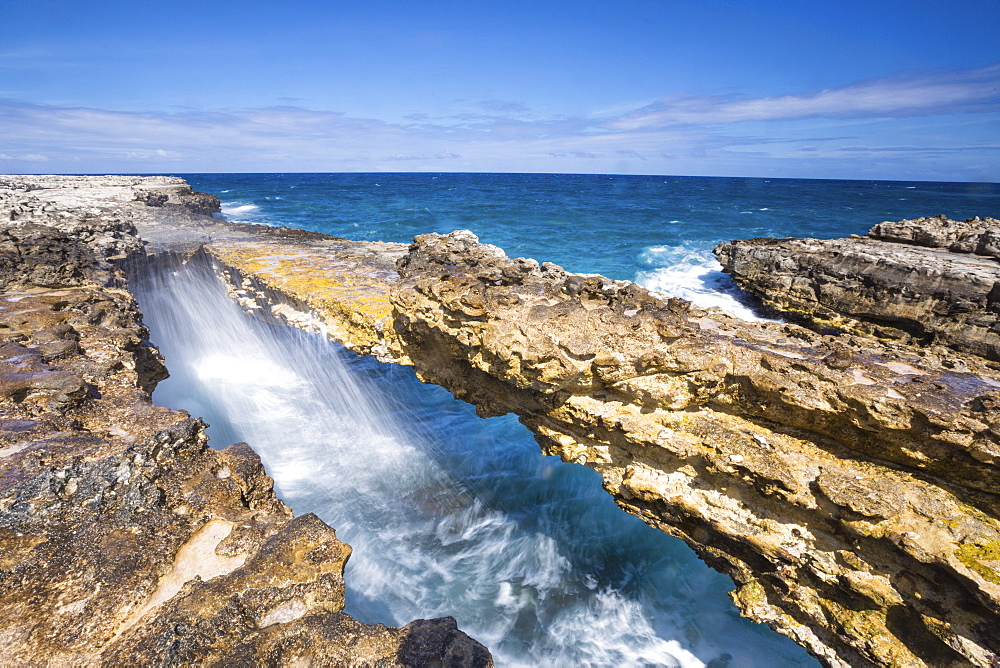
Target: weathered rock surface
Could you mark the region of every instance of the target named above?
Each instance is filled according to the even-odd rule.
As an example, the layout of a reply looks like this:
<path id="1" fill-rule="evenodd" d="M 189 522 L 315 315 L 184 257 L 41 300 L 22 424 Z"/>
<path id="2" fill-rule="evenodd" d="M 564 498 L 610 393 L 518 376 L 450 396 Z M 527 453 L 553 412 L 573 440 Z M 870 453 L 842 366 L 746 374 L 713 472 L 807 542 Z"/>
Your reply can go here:
<path id="1" fill-rule="evenodd" d="M 795 314 L 819 327 L 828 326 L 927 345 L 940 344 L 1000 362 L 1000 220 L 975 218 L 961 223 L 940 217 L 880 223 L 871 229 L 868 236 L 845 239 L 757 239 L 724 243 L 716 248 L 716 256 L 738 284 L 778 310 Z"/>
<path id="2" fill-rule="evenodd" d="M 977 217 L 964 221 L 954 221 L 943 216 L 927 217 L 909 220 L 881 222 L 868 230 L 871 238 L 900 243 L 937 248 L 943 248 L 956 253 L 971 253 L 992 257 L 1000 257 L 1000 220 L 988 217 L 984 218 Z"/>
<path id="3" fill-rule="evenodd" d="M 493 665 L 487 650 L 457 629 L 453 619 L 419 620 L 401 628 L 361 624 L 344 614 L 343 568 L 351 551 L 328 526 L 313 515 L 295 517 L 277 497 L 257 455 L 244 443 L 220 451 L 209 448 L 201 420 L 150 404 L 149 391 L 167 374 L 157 352 L 150 346 L 124 279 L 108 260 L 136 254 L 141 247 L 132 227 L 150 208 L 191 207 L 178 218 L 199 220 L 215 199 L 192 192 L 178 179 L 82 178 L 31 177 L 29 182 L 0 177 L 8 187 L 0 204 L 0 272 L 0 582 L 0 638 L 4 665 L 472 665 Z M 93 206 L 79 208 L 80 196 Z"/>
<path id="4" fill-rule="evenodd" d="M 535 432 L 545 452 L 598 469 L 619 505 L 668 533 L 680 537 L 739 584 L 734 598 L 745 614 L 790 635 L 830 665 L 992 665 L 1000 651 L 1000 577 L 997 467 L 999 382 L 984 362 L 851 335 L 825 336 L 794 325 L 742 323 L 678 300 L 662 301 L 636 285 L 568 273 L 556 266 L 509 258 L 467 233 L 421 236 L 399 262 L 400 277 L 393 277 L 371 258 L 338 268 L 330 285 L 320 257 L 340 241 L 314 253 L 302 244 L 274 239 L 269 245 L 207 246 L 225 264 L 235 292 L 252 306 L 306 325 L 306 310 L 331 322 L 330 332 L 364 352 L 413 364 L 423 380 L 443 385 L 487 415 L 515 412 Z M 353 318 L 348 318 L 354 285 L 368 286 Z"/>
<path id="5" fill-rule="evenodd" d="M 914 347 L 908 338 L 884 341 L 850 333 L 831 336 L 790 324 L 740 322 L 678 300 L 661 300 L 637 286 L 508 257 L 466 232 L 419 236 L 409 249 L 397 244 L 361 244 L 287 230 L 250 230 L 213 223 L 210 235 L 196 224 L 160 230 L 146 223 L 152 246 L 188 249 L 205 244 L 191 261 L 215 261 L 235 296 L 251 311 L 324 331 L 360 352 L 412 365 L 424 380 L 441 384 L 488 415 L 515 411 L 547 452 L 597 469 L 621 507 L 690 545 L 709 563 L 737 582 L 734 599 L 744 613 L 794 638 L 828 665 L 995 665 L 1000 658 L 1000 504 L 997 465 L 1000 454 L 1000 381 L 989 361 L 947 349 Z M 257 619 L 256 647 L 286 647 L 286 636 L 266 634 L 259 620 L 285 619 L 302 609 L 285 598 L 270 607 L 224 603 L 220 591 L 245 591 L 220 577 L 185 586 L 204 599 L 181 594 L 161 607 L 164 623 L 150 622 L 151 640 L 123 633 L 118 641 L 160 652 L 165 645 L 160 629 L 201 628 L 171 621 L 200 608 L 220 624 Z M 44 402 L 67 407 L 80 395 L 72 382 L 55 379 Z M 438 647 L 450 631 L 437 627 L 419 647 Z M 192 634 L 214 653 L 215 630 Z M 47 334 L 38 345 L 73 346 Z M 245 565 L 252 573 L 261 561 L 249 553 Z M 277 523 L 258 548 L 285 529 Z M 239 514 L 218 516 L 239 526 Z M 143 214 L 163 207 L 142 203 Z"/>
<path id="6" fill-rule="evenodd" d="M 484 414 L 517 411 L 547 452 L 596 467 L 622 507 L 684 540 L 737 581 L 736 601 L 754 618 L 776 624 L 820 656 L 851 665 L 991 663 L 1000 651 L 994 630 L 1000 621 L 1000 564 L 993 560 L 998 537 L 998 435 L 993 433 L 999 385 L 982 364 L 956 374 L 939 359 L 860 340 L 847 341 L 818 336 L 791 326 L 753 325 L 727 321 L 677 300 L 661 302 L 637 286 L 566 274 L 557 267 L 510 259 L 464 235 L 419 237 L 399 269 L 404 282 L 393 288 L 396 325 L 406 353 L 423 375 L 477 404 Z"/>

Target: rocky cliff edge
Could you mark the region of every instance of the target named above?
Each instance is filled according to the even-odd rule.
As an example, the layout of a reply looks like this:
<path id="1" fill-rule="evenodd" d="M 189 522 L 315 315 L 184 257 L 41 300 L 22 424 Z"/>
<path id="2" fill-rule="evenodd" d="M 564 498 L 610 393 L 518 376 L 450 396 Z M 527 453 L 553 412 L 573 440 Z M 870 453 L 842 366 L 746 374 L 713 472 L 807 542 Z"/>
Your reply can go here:
<path id="1" fill-rule="evenodd" d="M 767 305 L 818 327 L 846 330 L 928 346 L 942 345 L 994 361 L 1000 361 L 1000 220 L 979 217 L 962 222 L 939 216 L 875 224 L 866 236 L 843 239 L 756 239 L 723 243 L 714 251 L 725 269 L 741 287 L 759 297 Z"/>
<path id="2" fill-rule="evenodd" d="M 950 348 L 926 348 L 849 332 L 832 335 L 785 323 L 744 323 L 679 300 L 663 299 L 633 284 L 567 272 L 554 265 L 509 257 L 466 232 L 417 236 L 413 245 L 365 244 L 284 230 L 240 230 L 219 224 L 218 232 L 189 231 L 205 249 L 190 260 L 214 262 L 235 296 L 250 312 L 323 331 L 361 353 L 412 365 L 424 380 L 443 385 L 487 415 L 516 412 L 547 452 L 597 469 L 619 506 L 691 545 L 708 563 L 732 576 L 738 587 L 732 596 L 744 614 L 793 637 L 827 665 L 995 665 L 1000 653 L 1000 504 L 997 481 L 1000 434 L 1000 383 L 991 361 Z M 184 240 L 181 226 L 159 233 L 154 220 L 147 233 Z M 72 382 L 55 400 L 56 405 L 75 396 Z M 300 611 L 275 605 L 276 620 Z M 231 556 L 225 537 L 212 554 Z M 27 347 L 36 325 L 25 325 Z M 38 442 L 29 433 L 18 444 Z"/>
<path id="3" fill-rule="evenodd" d="M 244 443 L 217 450 L 208 447 L 203 423 L 185 413 L 151 405 L 149 392 L 167 374 L 157 350 L 151 347 L 123 275 L 113 262 L 143 252 L 135 226 L 150 228 L 171 221 L 158 238 L 190 247 L 192 237 L 226 225 L 205 215 L 219 208 L 213 196 L 193 193 L 181 179 L 114 177 L 0 177 L 0 558 L 0 638 L 4 665 L 283 665 L 492 666 L 488 651 L 457 629 L 454 619 L 417 620 L 402 628 L 362 624 L 344 614 L 343 570 L 351 550 L 315 515 L 294 516 L 277 497 L 256 453 Z"/>
<path id="4" fill-rule="evenodd" d="M 568 273 L 558 266 L 511 258 L 467 232 L 420 236 L 410 245 L 360 246 L 334 238 L 302 244 L 278 235 L 241 244 L 206 245 L 248 309 L 324 331 L 362 353 L 411 364 L 424 381 L 441 384 L 488 416 L 514 411 L 535 434 L 544 451 L 597 469 L 619 506 L 687 542 L 712 566 L 732 576 L 737 585 L 733 598 L 744 614 L 791 636 L 828 665 L 993 665 L 1000 654 L 1000 501 L 997 497 L 1000 381 L 987 360 L 946 349 L 935 351 L 854 334 L 824 335 L 793 324 L 741 322 L 679 300 L 661 298 L 634 284 Z M 386 269 L 389 260 L 397 259 L 398 275 Z"/>

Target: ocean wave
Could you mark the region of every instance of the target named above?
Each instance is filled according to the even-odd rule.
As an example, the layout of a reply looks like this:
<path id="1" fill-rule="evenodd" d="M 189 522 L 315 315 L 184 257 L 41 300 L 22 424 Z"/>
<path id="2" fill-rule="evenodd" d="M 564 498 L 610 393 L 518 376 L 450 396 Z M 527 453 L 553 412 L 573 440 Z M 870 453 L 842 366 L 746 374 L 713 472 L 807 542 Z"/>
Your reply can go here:
<path id="1" fill-rule="evenodd" d="M 223 202 L 221 205 L 222 212 L 227 215 L 235 215 L 258 211 L 260 207 L 251 203 L 235 202 Z"/>
<path id="2" fill-rule="evenodd" d="M 683 298 L 703 307 L 717 307 L 732 316 L 749 321 L 763 321 L 768 319 L 758 316 L 751 298 L 736 285 L 730 276 L 721 271 L 721 266 L 708 248 L 682 246 L 656 246 L 645 249 L 640 259 L 652 268 L 637 272 L 635 282 L 650 290 L 665 296 Z"/>
<path id="3" fill-rule="evenodd" d="M 237 200 L 233 201 L 225 201 L 221 202 L 221 218 L 229 222 L 270 226 L 275 225 L 267 216 L 258 205 L 251 202 Z"/>

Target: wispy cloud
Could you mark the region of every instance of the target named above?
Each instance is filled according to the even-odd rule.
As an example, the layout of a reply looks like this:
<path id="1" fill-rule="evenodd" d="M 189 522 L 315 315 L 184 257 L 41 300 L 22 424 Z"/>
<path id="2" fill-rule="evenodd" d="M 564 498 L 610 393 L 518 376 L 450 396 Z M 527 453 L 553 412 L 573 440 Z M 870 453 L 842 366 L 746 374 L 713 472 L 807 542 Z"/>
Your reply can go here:
<path id="1" fill-rule="evenodd" d="M 44 155 L 31 153 L 18 155 L 12 155 L 4 153 L 0 153 L 0 160 L 9 161 L 38 162 L 48 162 L 48 157 Z"/>
<path id="2" fill-rule="evenodd" d="M 610 129 L 626 131 L 687 124 L 724 124 L 748 121 L 774 121 L 816 117 L 851 118 L 901 117 L 948 113 L 996 111 L 1000 108 L 1000 65 L 975 70 L 928 75 L 873 79 L 836 88 L 790 95 L 755 98 L 719 95 L 679 96 L 665 97 L 652 104 L 614 119 L 604 125 Z"/>
<path id="3" fill-rule="evenodd" d="M 973 152 L 979 153 L 1000 151 L 1000 145 L 986 145 L 984 146 L 950 146 L 944 147 L 922 146 L 882 146 L 878 147 L 850 146 L 839 147 L 834 150 L 842 152 L 877 153 L 945 153 L 950 154 L 954 153 Z"/>
<path id="4" fill-rule="evenodd" d="M 56 171 L 359 171 L 363 170 L 570 171 L 714 174 L 767 174 L 844 177 L 919 178 L 921 173 L 948 180 L 998 179 L 997 144 L 990 121 L 1000 109 L 1000 66 L 955 73 L 870 80 L 834 89 L 752 99 L 721 96 L 675 96 L 607 118 L 559 116 L 539 117 L 522 105 L 501 101 L 468 101 L 449 115 L 414 114 L 399 122 L 353 117 L 336 111 L 312 110 L 292 105 L 246 109 L 131 112 L 80 107 L 63 107 L 0 99 L 0 171 L 50 169 Z M 974 163 L 978 172 L 960 171 Z M 968 113 L 959 123 L 954 112 Z"/>

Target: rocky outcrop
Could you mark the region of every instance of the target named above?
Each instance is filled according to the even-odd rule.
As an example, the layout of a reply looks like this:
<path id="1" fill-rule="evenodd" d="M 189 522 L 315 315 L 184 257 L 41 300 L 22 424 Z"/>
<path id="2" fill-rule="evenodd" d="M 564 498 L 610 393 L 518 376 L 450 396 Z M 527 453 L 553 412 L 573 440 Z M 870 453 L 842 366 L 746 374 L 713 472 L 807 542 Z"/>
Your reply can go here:
<path id="1" fill-rule="evenodd" d="M 766 305 L 801 318 L 817 327 L 831 327 L 926 345 L 939 344 L 1000 362 L 1000 268 L 998 264 L 1000 221 L 988 218 L 957 222 L 940 217 L 880 223 L 871 229 L 868 236 L 843 239 L 756 239 L 724 243 L 716 248 L 716 256 L 741 287 L 758 296 Z"/>
<path id="2" fill-rule="evenodd" d="M 935 217 L 927 217 L 909 220 L 881 222 L 869 230 L 869 237 L 886 241 L 936 248 L 943 248 L 955 253 L 971 253 L 995 258 L 1000 256 L 1000 219 L 976 217 L 965 221 L 953 221 L 942 215 Z"/>
<path id="3" fill-rule="evenodd" d="M 453 618 L 415 621 L 403 628 L 361 624 L 344 614 L 343 570 L 351 548 L 337 540 L 334 530 L 312 515 L 295 517 L 276 496 L 257 455 L 244 443 L 217 450 L 208 447 L 203 422 L 184 413 L 151 405 L 149 392 L 167 373 L 156 350 L 149 345 L 139 314 L 112 259 L 134 255 L 142 247 L 133 230 L 149 208 L 167 209 L 177 193 L 193 201 L 194 221 L 213 200 L 191 193 L 180 180 L 158 179 L 113 183 L 101 205 L 79 210 L 76 185 L 100 186 L 101 180 L 69 180 L 67 191 L 57 189 L 58 179 L 33 177 L 28 186 L 6 191 L 0 217 L 8 221 L 0 232 L 0 513 L 0 633 L 5 665 L 300 665 L 492 665 L 488 651 L 457 629 Z M 136 187 L 168 198 L 132 196 Z"/>
<path id="4" fill-rule="evenodd" d="M 993 552 L 1000 536 L 997 498 L 999 439 L 990 429 L 997 417 L 998 384 L 984 365 L 956 374 L 941 359 L 858 339 L 847 341 L 815 335 L 791 326 L 751 325 L 730 321 L 677 300 L 661 301 L 634 285 L 567 274 L 557 267 L 510 259 L 465 234 L 446 237 L 422 236 L 400 264 L 401 283 L 392 289 L 397 331 L 420 374 L 478 405 L 483 414 L 518 412 L 547 452 L 597 468 L 620 506 L 685 541 L 737 581 L 736 601 L 751 617 L 775 624 L 832 664 L 946 665 L 967 660 L 988 666 L 1000 652 L 994 629 L 1000 621 L 1000 571 Z"/>
<path id="5" fill-rule="evenodd" d="M 389 286 L 399 281 L 395 263 L 408 252 L 405 243 L 357 242 L 317 235 L 304 238 L 287 230 L 259 227 L 254 234 L 239 241 L 210 242 L 203 249 L 219 262 L 234 295 L 246 309 L 276 317 L 282 321 L 307 330 L 319 330 L 357 352 L 387 361 L 408 364 L 393 326 L 393 306 L 390 301 Z"/>
<path id="6" fill-rule="evenodd" d="M 621 507 L 691 545 L 710 565 L 734 577 L 734 599 L 744 614 L 794 638 L 828 665 L 995 665 L 1000 658 L 1000 505 L 997 466 L 1000 456 L 1000 384 L 991 362 L 952 349 L 915 347 L 913 334 L 886 341 L 851 332 L 829 335 L 792 324 L 741 322 L 679 300 L 663 300 L 634 284 L 569 273 L 554 265 L 507 257 L 500 249 L 480 244 L 469 232 L 418 236 L 413 245 L 363 244 L 292 231 L 175 224 L 169 231 L 135 224 L 150 246 L 205 249 L 190 260 L 214 262 L 235 296 L 249 311 L 327 333 L 362 353 L 413 365 L 421 379 L 442 385 L 486 415 L 516 412 L 548 453 L 593 467 Z M 253 608 L 257 594 L 246 594 L 237 607 L 216 596 L 244 590 L 223 576 L 190 586 L 158 608 L 165 623 L 150 621 L 150 638 L 127 647 L 165 648 L 162 629 L 203 628 L 174 621 L 199 608 L 219 624 L 257 624 L 258 647 L 285 647 L 285 636 L 264 635 L 260 620 L 287 619 L 303 608 L 286 598 Z M 73 384 L 50 382 L 53 406 L 70 405 L 80 395 Z M 443 647 L 454 627 L 438 626 L 414 647 Z M 197 632 L 202 647 L 215 648 L 216 631 Z M 203 475 L 212 485 L 240 476 L 229 464 L 228 477 Z M 335 594 L 302 594 L 303 606 Z M 249 550 L 245 564 L 269 563 Z M 234 555 L 225 538 L 214 554 Z M 238 527 L 241 514 L 218 516 Z M 283 530 L 278 523 L 257 549 Z M 164 207 L 139 202 L 143 213 Z"/>
<path id="7" fill-rule="evenodd" d="M 733 597 L 745 614 L 790 635 L 829 665 L 992 665 L 1000 651 L 994 629 L 1000 621 L 1000 564 L 995 560 L 1000 531 L 997 477 L 999 380 L 984 362 L 851 335 L 825 336 L 794 325 L 743 323 L 679 300 L 661 300 L 634 284 L 569 273 L 554 265 L 506 257 L 500 249 L 479 244 L 471 233 L 420 236 L 399 263 L 399 277 L 383 272 L 384 262 L 364 253 L 327 275 L 322 262 L 342 242 L 327 240 L 322 250 L 276 237 L 265 243 L 206 247 L 223 262 L 234 292 L 252 309 L 318 328 L 329 321 L 329 332 L 363 352 L 413 364 L 421 379 L 442 385 L 486 415 L 516 412 L 548 453 L 596 468 L 621 507 L 690 544 L 709 564 L 731 575 L 739 586 Z M 364 294 L 358 309 L 351 308 L 353 294 Z M 399 247 L 386 247 L 387 257 L 399 257 Z"/>

